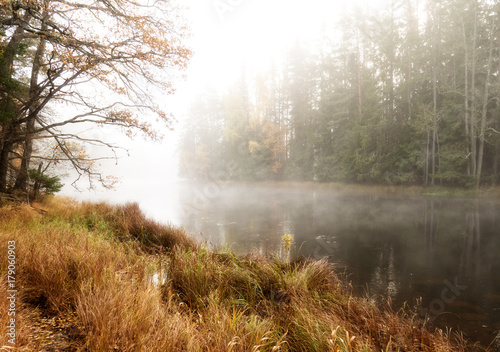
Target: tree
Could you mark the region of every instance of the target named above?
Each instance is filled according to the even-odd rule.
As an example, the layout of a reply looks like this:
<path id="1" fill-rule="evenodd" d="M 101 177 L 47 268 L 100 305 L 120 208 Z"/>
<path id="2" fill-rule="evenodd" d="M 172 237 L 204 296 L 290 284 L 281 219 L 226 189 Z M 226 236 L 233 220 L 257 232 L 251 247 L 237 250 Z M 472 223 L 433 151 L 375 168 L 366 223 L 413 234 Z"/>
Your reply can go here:
<path id="1" fill-rule="evenodd" d="M 225 115 L 222 102 L 219 96 L 213 87 L 208 87 L 201 94 L 197 95 L 190 109 L 184 128 L 180 146 L 180 168 L 179 172 L 181 176 L 203 180 L 207 180 L 211 173 L 219 169 L 223 168 L 223 155 L 221 143 L 223 137 L 224 119 Z"/>
<path id="2" fill-rule="evenodd" d="M 33 181 L 34 185 L 33 186 L 33 197 L 36 199 L 39 195 L 40 191 L 43 190 L 47 194 L 53 194 L 58 192 L 62 189 L 63 185 L 59 176 L 51 176 L 41 171 L 42 165 L 44 164 L 40 164 L 38 169 L 30 169 L 29 172 L 30 177 Z"/>
<path id="3" fill-rule="evenodd" d="M 481 120 L 479 134 L 479 147 L 477 159 L 476 184 L 477 188 L 480 185 L 484 155 L 484 151 L 486 136 L 486 130 L 488 110 L 488 104 L 490 100 L 490 88 L 492 73 L 493 50 L 497 24 L 496 21 L 497 14 L 493 12 L 490 16 L 491 28 L 489 32 L 489 47 L 487 59 L 486 70 L 487 71 L 484 83 L 484 89 L 482 99 Z"/>
<path id="4" fill-rule="evenodd" d="M 223 150 L 225 162 L 233 166 L 231 172 L 231 179 L 242 180 L 252 179 L 253 174 L 252 165 L 252 156 L 250 150 L 250 141 L 252 140 L 250 118 L 250 105 L 247 80 L 245 67 L 242 67 L 241 74 L 229 91 L 223 98 L 225 114 L 223 142 Z"/>
<path id="5" fill-rule="evenodd" d="M 250 151 L 252 155 L 255 172 L 255 176 L 260 179 L 282 179 L 285 165 L 286 164 L 287 134 L 288 127 L 285 115 L 286 111 L 284 99 L 284 93 L 281 87 L 282 83 L 273 63 L 271 67 L 267 72 L 261 74 L 257 74 L 255 81 L 256 87 L 256 92 L 255 105 L 253 109 L 250 127 L 252 140 L 250 142 Z"/>
<path id="6" fill-rule="evenodd" d="M 313 70 L 315 69 L 310 56 L 304 43 L 297 41 L 288 53 L 285 76 L 287 80 L 287 96 L 290 106 L 290 140 L 288 170 L 290 178 L 301 181 L 310 181 L 314 179 L 313 171 L 315 158 L 314 133 L 314 117 L 313 108 L 316 91 Z"/>
<path id="7" fill-rule="evenodd" d="M 172 5 L 169 0 L 161 0 L 150 3 L 132 0 L 114 0 L 106 1 L 90 0 L 75 2 L 60 0 L 29 1 L 25 0 L 2 0 L 2 9 L 0 13 L 0 97 L 3 113 L 0 120 L 0 191 L 5 191 L 9 185 L 8 175 L 14 171 L 8 166 L 10 158 L 22 158 L 21 166 L 17 173 L 15 187 L 21 188 L 25 187 L 33 148 L 33 141 L 37 139 L 51 139 L 56 142 L 81 177 L 85 176 L 105 182 L 101 175 L 86 166 L 67 146 L 67 141 L 74 140 L 106 146 L 114 151 L 119 147 L 104 140 L 95 140 L 83 137 L 79 131 L 92 125 L 120 127 L 129 137 L 138 132 L 154 140 L 161 138 L 159 130 L 151 124 L 154 119 L 170 129 L 172 118 L 159 107 L 150 93 L 152 87 L 160 89 L 167 95 L 173 92 L 173 79 L 187 66 L 191 53 L 184 45 L 183 40 L 187 34 L 187 29 L 176 16 L 179 10 Z M 67 108 L 55 118 L 51 112 L 63 105 Z"/>

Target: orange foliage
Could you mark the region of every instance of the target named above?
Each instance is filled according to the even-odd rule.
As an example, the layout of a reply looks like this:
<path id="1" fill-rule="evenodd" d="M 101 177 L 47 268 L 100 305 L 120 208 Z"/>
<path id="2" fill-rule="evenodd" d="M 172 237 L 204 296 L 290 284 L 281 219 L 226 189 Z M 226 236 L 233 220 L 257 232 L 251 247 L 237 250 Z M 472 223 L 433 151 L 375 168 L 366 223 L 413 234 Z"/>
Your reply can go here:
<path id="1" fill-rule="evenodd" d="M 183 43 L 188 33 L 178 16 L 179 11 L 167 0 L 159 0 L 149 5 L 141 1 L 119 0 L 112 0 L 104 2 L 89 0 L 75 2 L 63 0 L 25 1 L 18 3 L 19 9 L 12 8 L 10 1 L 0 0 L 2 5 L 0 14 L 8 18 L 26 16 L 31 27 L 24 30 L 25 41 L 45 40 L 46 44 L 41 71 L 46 75 L 45 88 L 52 86 L 53 91 L 81 82 L 81 80 L 95 80 L 111 92 L 110 99 L 122 102 L 127 100 L 131 101 L 130 107 L 136 109 L 146 109 L 155 114 L 161 122 L 170 122 L 165 114 L 152 103 L 144 88 L 148 83 L 163 89 L 167 95 L 173 93 L 172 82 L 175 77 L 174 73 L 184 70 L 187 66 L 192 53 Z M 121 126 L 123 122 L 129 127 L 134 127 L 144 132 L 149 137 L 158 138 L 150 131 L 151 127 L 140 123 L 138 118 L 124 115 L 115 121 Z M 105 123 L 111 121 L 105 116 L 100 122 Z M 10 29 L 15 29 L 17 25 L 13 24 Z M 121 101 L 119 96 L 127 97 Z"/>
<path id="2" fill-rule="evenodd" d="M 286 148 L 284 140 L 284 132 L 275 124 L 269 121 L 265 121 L 262 128 L 265 140 L 264 141 L 265 146 L 272 151 L 274 163 L 272 168 L 274 173 L 278 173 L 280 169 L 284 166 L 282 162 L 284 158 L 286 152 Z"/>

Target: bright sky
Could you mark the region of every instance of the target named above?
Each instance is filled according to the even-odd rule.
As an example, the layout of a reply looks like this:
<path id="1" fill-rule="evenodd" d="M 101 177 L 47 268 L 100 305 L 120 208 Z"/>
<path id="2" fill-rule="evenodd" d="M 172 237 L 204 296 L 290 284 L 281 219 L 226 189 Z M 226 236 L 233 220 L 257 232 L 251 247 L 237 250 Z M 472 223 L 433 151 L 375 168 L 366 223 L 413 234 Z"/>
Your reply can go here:
<path id="1" fill-rule="evenodd" d="M 177 93 L 169 97 L 160 97 L 167 110 L 174 112 L 180 122 L 174 127 L 178 130 L 190 103 L 198 93 L 209 84 L 222 90 L 239 77 L 243 65 L 251 72 L 262 70 L 270 64 L 272 60 L 279 62 L 280 56 L 298 38 L 311 41 L 318 37 L 323 26 L 330 33 L 334 31 L 336 21 L 357 2 L 362 8 L 378 9 L 391 0 L 199 0 L 190 0 L 187 4 L 183 1 L 183 6 L 189 6 L 186 16 L 192 27 L 192 37 L 188 42 L 195 54 L 186 75 L 186 80 L 179 83 Z M 110 201 L 124 202 L 128 200 L 143 200 L 146 194 L 151 201 L 150 210 L 158 206 L 159 199 L 169 198 L 168 189 L 176 180 L 178 169 L 176 134 L 167 132 L 165 143 L 155 144 L 138 140 L 134 142 L 116 135 L 103 137 L 121 141 L 130 152 L 131 156 L 120 159 L 116 166 L 114 162 L 103 165 L 105 173 L 120 177 L 122 182 L 116 187 L 116 191 L 77 193 L 68 185 L 62 193 L 82 199 L 104 199 Z M 92 133 L 99 137 L 105 132 L 95 128 Z"/>
<path id="2" fill-rule="evenodd" d="M 203 80 L 208 81 L 218 87 L 225 87 L 239 75 L 243 62 L 250 71 L 265 68 L 273 59 L 278 61 L 281 55 L 298 37 L 308 42 L 318 37 L 324 24 L 329 32 L 335 31 L 335 22 L 356 3 L 363 8 L 379 8 L 391 0 L 200 0 L 190 0 L 190 10 L 188 15 L 192 22 L 193 30 L 193 37 L 191 41 L 195 54 L 189 73 L 188 83 L 195 85 Z"/>

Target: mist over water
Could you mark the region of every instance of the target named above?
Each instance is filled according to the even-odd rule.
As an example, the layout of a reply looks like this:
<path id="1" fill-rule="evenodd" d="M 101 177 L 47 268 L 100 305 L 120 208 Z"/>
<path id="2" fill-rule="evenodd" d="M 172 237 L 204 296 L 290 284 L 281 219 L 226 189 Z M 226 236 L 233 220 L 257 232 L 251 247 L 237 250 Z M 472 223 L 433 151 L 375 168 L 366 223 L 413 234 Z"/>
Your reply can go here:
<path id="1" fill-rule="evenodd" d="M 346 273 L 357 294 L 366 295 L 380 303 L 391 300 L 395 309 L 402 307 L 405 302 L 421 316 L 427 315 L 435 326 L 460 328 L 472 339 L 487 345 L 500 328 L 500 232 L 500 202 L 492 200 L 373 194 L 353 194 L 320 186 L 286 187 L 239 185 L 213 186 L 201 184 L 179 183 L 169 193 L 169 201 L 160 206 L 151 201 L 139 202 L 146 213 L 160 221 L 180 225 L 199 239 L 214 247 L 226 245 L 241 253 L 256 250 L 263 254 L 270 254 L 279 249 L 283 234 L 294 234 L 296 246 L 292 254 L 306 256 L 318 259 L 325 258 L 340 265 L 339 271 Z M 417 306 L 417 301 L 421 296 L 422 302 Z"/>
<path id="2" fill-rule="evenodd" d="M 146 184 L 133 196 L 117 193 L 112 197 L 106 195 L 107 202 L 137 201 L 145 213 L 159 222 L 182 226 L 196 238 L 212 247 L 228 246 L 240 253 L 257 251 L 264 255 L 279 251 L 282 235 L 294 234 L 295 244 L 292 255 L 301 255 L 317 259 L 325 258 L 338 265 L 338 270 L 352 285 L 356 294 L 369 297 L 382 305 L 390 299 L 395 310 L 407 305 L 421 317 L 428 316 L 434 325 L 441 328 L 451 327 L 463 331 L 471 339 L 488 346 L 500 328 L 500 213 L 499 200 L 464 198 L 445 198 L 388 194 L 352 193 L 319 185 L 292 187 L 272 184 L 264 185 L 206 184 L 173 181 L 167 184 Z"/>

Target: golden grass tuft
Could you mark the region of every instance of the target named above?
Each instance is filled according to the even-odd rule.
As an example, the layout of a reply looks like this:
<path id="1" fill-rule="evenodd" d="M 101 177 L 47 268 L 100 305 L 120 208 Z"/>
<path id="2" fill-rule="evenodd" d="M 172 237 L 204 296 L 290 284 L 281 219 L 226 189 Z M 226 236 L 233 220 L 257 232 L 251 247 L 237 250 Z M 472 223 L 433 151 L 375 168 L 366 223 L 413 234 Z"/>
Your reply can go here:
<path id="1" fill-rule="evenodd" d="M 369 301 L 351 296 L 343 283 L 335 274 L 331 263 L 300 258 L 289 263 L 276 258 L 265 258 L 256 254 L 241 256 L 226 250 L 215 252 L 197 244 L 181 230 L 159 224 L 145 218 L 136 204 L 113 206 L 103 203 L 77 203 L 68 199 L 50 198 L 36 207 L 47 212 L 42 215 L 26 206 L 0 208 L 0 248 L 4 254 L 8 240 L 16 240 L 18 264 L 18 283 L 21 291 L 19 349 L 27 349 L 30 341 L 38 338 L 27 335 L 32 309 L 40 310 L 44 315 L 64 319 L 69 316 L 75 316 L 74 324 L 82 333 L 75 337 L 65 336 L 71 340 L 73 350 L 90 351 L 396 351 L 466 351 L 463 341 L 454 341 L 454 336 L 430 332 L 415 324 L 407 313 L 378 309 Z M 3 302 L 0 306 L 0 347 L 7 345 L 5 338 L 6 307 Z M 165 271 L 166 281 L 161 285 L 155 284 L 150 277 L 161 269 Z M 6 260 L 3 256 L 0 260 L 0 275 L 5 278 Z M 0 295 L 6 295 L 6 279 L 0 282 Z M 43 345 L 42 337 L 37 339 L 36 344 Z"/>
<path id="2" fill-rule="evenodd" d="M 52 220 L 57 219 L 70 222 L 75 225 L 78 225 L 92 231 L 98 231 L 104 234 L 110 235 L 114 238 L 124 241 L 135 240 L 142 245 L 142 249 L 152 252 L 172 247 L 176 245 L 188 247 L 192 247 L 196 246 L 195 241 L 191 238 L 181 229 L 172 226 L 161 224 L 145 217 L 137 203 L 128 203 L 122 206 L 113 206 L 104 202 L 93 203 L 89 202 L 78 203 L 71 199 L 67 198 L 48 197 L 40 207 L 43 209 L 47 207 L 51 209 L 49 216 Z"/>

